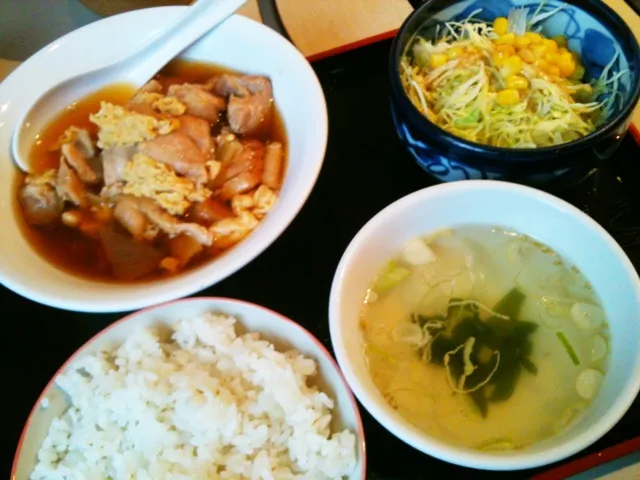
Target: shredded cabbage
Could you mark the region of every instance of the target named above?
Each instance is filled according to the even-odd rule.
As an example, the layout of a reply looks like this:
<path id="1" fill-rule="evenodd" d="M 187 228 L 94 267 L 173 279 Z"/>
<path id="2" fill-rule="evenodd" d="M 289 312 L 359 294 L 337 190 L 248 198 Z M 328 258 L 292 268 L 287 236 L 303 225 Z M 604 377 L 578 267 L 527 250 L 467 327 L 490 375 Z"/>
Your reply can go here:
<path id="1" fill-rule="evenodd" d="M 499 367 L 500 361 L 500 352 L 496 350 L 493 354 L 497 357 L 495 366 L 483 381 L 471 388 L 465 388 L 465 380 L 478 368 L 471 361 L 470 357 L 475 343 L 475 337 L 469 337 L 465 342 L 453 350 L 445 354 L 444 359 L 444 363 L 447 375 L 447 379 L 453 391 L 460 394 L 468 394 L 479 390 L 489 382 Z M 462 351 L 464 366 L 464 370 L 456 382 L 451 372 L 450 363 L 450 358 L 459 352 Z"/>

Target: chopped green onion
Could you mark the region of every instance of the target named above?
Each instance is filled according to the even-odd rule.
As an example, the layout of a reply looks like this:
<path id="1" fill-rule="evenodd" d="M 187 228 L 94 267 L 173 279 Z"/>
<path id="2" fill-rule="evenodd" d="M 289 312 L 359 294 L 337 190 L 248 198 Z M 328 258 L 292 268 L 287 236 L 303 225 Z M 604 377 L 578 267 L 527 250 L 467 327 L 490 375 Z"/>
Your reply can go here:
<path id="1" fill-rule="evenodd" d="M 571 359 L 574 365 L 580 365 L 580 361 L 575 351 L 564 334 L 563 332 L 556 332 L 556 335 L 564 347 Z"/>
<path id="2" fill-rule="evenodd" d="M 379 293 L 385 292 L 401 282 L 411 274 L 411 270 L 409 268 L 401 266 L 397 266 L 395 262 L 391 261 L 377 282 L 375 290 Z"/>

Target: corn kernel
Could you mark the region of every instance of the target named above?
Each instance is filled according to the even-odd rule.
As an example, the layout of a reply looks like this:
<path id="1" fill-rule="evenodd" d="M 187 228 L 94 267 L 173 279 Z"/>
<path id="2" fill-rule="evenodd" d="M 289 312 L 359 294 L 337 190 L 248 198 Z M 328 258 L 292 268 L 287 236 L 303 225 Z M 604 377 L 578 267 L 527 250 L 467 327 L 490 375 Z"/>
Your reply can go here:
<path id="1" fill-rule="evenodd" d="M 585 69 L 582 65 L 578 64 L 575 69 L 573 73 L 570 76 L 571 79 L 576 80 L 581 80 L 583 77 L 585 73 Z"/>
<path id="2" fill-rule="evenodd" d="M 556 77 L 560 76 L 560 69 L 558 66 L 554 65 L 548 65 L 546 69 L 546 72 L 549 76 Z"/>
<path id="3" fill-rule="evenodd" d="M 501 74 L 505 77 L 509 77 L 510 76 L 519 74 L 522 70 L 523 66 L 522 59 L 517 56 L 512 56 L 504 59 L 504 64 L 501 70 Z"/>
<path id="4" fill-rule="evenodd" d="M 514 47 L 513 46 L 508 44 L 503 44 L 505 45 L 500 45 L 496 46 L 496 50 L 499 54 L 501 56 L 504 58 L 514 55 L 515 55 L 516 52 Z"/>
<path id="5" fill-rule="evenodd" d="M 452 47 L 447 50 L 446 53 L 449 59 L 453 59 L 457 58 L 462 55 L 464 51 L 463 47 L 458 46 L 456 47 Z"/>
<path id="6" fill-rule="evenodd" d="M 512 75 L 506 78 L 506 87 L 509 89 L 522 90 L 526 90 L 529 86 L 529 82 L 525 77 L 518 75 Z"/>
<path id="7" fill-rule="evenodd" d="M 528 37 L 525 35 L 521 35 L 523 36 L 517 36 L 515 40 L 515 45 L 520 48 L 525 47 L 531 44 L 532 40 Z"/>
<path id="8" fill-rule="evenodd" d="M 520 100 L 519 94 L 517 90 L 509 88 L 502 90 L 497 94 L 496 99 L 497 103 L 501 106 L 508 106 L 517 104 Z"/>
<path id="9" fill-rule="evenodd" d="M 564 55 L 561 56 L 559 61 L 557 64 L 560 70 L 560 74 L 564 77 L 570 77 L 576 69 L 576 65 L 575 61 L 571 55 L 567 54 L 566 56 Z"/>
<path id="10" fill-rule="evenodd" d="M 547 51 L 555 53 L 558 49 L 558 45 L 554 40 L 550 39 L 544 39 L 543 41 L 543 45 L 547 46 Z"/>
<path id="11" fill-rule="evenodd" d="M 508 31 L 508 19 L 504 17 L 498 17 L 494 20 L 493 25 L 493 27 L 496 34 L 500 35 L 504 35 L 509 32 Z"/>
<path id="12" fill-rule="evenodd" d="M 516 40 L 515 34 L 511 33 L 507 33 L 505 34 L 500 36 L 496 41 L 496 43 L 501 44 L 507 44 L 511 45 L 515 44 L 515 38 Z"/>
<path id="13" fill-rule="evenodd" d="M 534 44 L 531 48 L 532 51 L 536 57 L 542 57 L 546 54 L 548 49 L 546 45 L 542 44 Z"/>
<path id="14" fill-rule="evenodd" d="M 518 55 L 524 62 L 529 63 L 533 63 L 536 57 L 535 56 L 532 51 L 528 48 L 523 48 L 518 51 Z"/>
<path id="15" fill-rule="evenodd" d="M 563 54 L 569 53 L 569 51 L 568 49 L 564 47 L 561 47 L 558 49 L 558 53 L 562 55 Z"/>
<path id="16" fill-rule="evenodd" d="M 534 62 L 533 61 L 533 65 L 537 67 L 541 70 L 545 71 L 549 65 L 547 61 L 543 58 L 536 58 Z"/>
<path id="17" fill-rule="evenodd" d="M 551 64 L 555 64 L 556 66 L 559 62 L 561 57 L 558 53 L 547 52 L 544 56 L 544 59 Z"/>
<path id="18" fill-rule="evenodd" d="M 515 48 L 511 45 L 497 45 L 493 54 L 493 62 L 496 66 L 501 67 L 504 65 L 505 60 L 515 54 Z"/>
<path id="19" fill-rule="evenodd" d="M 556 44 L 560 47 L 567 47 L 568 43 L 568 42 L 565 36 L 563 35 L 558 35 L 553 37 L 552 36 L 552 40 L 556 42 Z"/>
<path id="20" fill-rule="evenodd" d="M 442 66 L 446 64 L 449 60 L 446 54 L 434 54 L 432 55 L 431 55 L 429 63 L 430 63 L 430 67 L 434 69 Z"/>
<path id="21" fill-rule="evenodd" d="M 560 58 L 561 61 L 570 61 L 575 62 L 574 56 L 569 52 L 568 51 L 564 52 L 560 52 L 559 50 L 558 54 Z"/>
<path id="22" fill-rule="evenodd" d="M 526 32 L 524 35 L 530 39 L 532 44 L 538 44 L 543 42 L 544 38 L 539 34 L 535 32 Z"/>

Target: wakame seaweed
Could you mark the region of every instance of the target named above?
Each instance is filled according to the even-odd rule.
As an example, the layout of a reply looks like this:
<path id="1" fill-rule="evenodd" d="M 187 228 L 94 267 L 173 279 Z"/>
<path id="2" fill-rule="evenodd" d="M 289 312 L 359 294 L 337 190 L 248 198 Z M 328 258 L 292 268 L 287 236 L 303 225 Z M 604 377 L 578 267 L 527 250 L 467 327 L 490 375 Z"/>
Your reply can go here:
<path id="1" fill-rule="evenodd" d="M 513 288 L 492 308 L 495 314 L 485 319 L 481 319 L 479 307 L 473 302 L 466 303 L 459 299 L 452 299 L 449 304 L 446 317 L 427 317 L 420 315 L 413 315 L 413 321 L 429 332 L 433 339 L 429 345 L 430 355 L 425 356 L 423 351 L 419 352 L 423 358 L 427 358 L 430 363 L 445 366 L 445 358 L 449 352 L 448 364 L 449 374 L 454 382 L 458 382 L 464 373 L 463 345 L 471 338 L 475 339 L 468 359 L 476 368 L 464 380 L 464 389 L 476 405 L 481 416 L 486 418 L 489 403 L 504 401 L 511 397 L 523 370 L 532 375 L 537 374 L 537 368 L 530 358 L 532 347 L 530 336 L 537 330 L 538 325 L 532 322 L 520 320 L 520 313 L 526 297 L 519 289 Z M 460 348 L 454 355 L 450 353 Z"/>

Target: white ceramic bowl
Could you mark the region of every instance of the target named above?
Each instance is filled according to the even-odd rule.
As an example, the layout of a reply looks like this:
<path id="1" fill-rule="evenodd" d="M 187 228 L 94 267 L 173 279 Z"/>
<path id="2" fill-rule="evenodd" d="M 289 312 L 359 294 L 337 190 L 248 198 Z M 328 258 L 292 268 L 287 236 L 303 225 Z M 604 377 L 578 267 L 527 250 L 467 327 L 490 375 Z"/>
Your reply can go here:
<path id="1" fill-rule="evenodd" d="M 337 359 L 350 386 L 364 407 L 386 428 L 400 439 L 424 453 L 458 465 L 489 470 L 513 470 L 537 467 L 563 459 L 582 450 L 603 436 L 626 412 L 640 389 L 640 280 L 632 264 L 619 246 L 607 232 L 588 216 L 564 201 L 531 188 L 494 181 L 468 181 L 440 185 L 416 192 L 399 200 L 383 210 L 367 223 L 350 243 L 339 265 L 332 285 L 329 311 L 332 342 Z M 386 402 L 372 381 L 365 363 L 361 333 L 358 326 L 359 310 L 370 281 L 410 238 L 444 228 L 470 224 L 503 226 L 526 234 L 548 245 L 579 267 L 593 285 L 600 297 L 609 319 L 611 335 L 611 359 L 609 369 L 599 393 L 581 419 L 574 425 L 559 435 L 520 451 L 492 453 L 463 448 L 446 443 L 421 431 L 405 420 Z"/>
<path id="2" fill-rule="evenodd" d="M 124 57 L 173 20 L 186 6 L 139 10 L 98 21 L 73 32 L 47 46 L 25 62 L 0 84 L 0 226 L 0 283 L 32 300 L 59 308 L 91 312 L 132 310 L 190 295 L 222 280 L 247 264 L 268 247 L 288 226 L 305 202 L 315 183 L 323 162 L 327 140 L 327 111 L 322 89 L 310 65 L 292 44 L 268 27 L 239 15 L 233 16 L 182 54 L 180 58 L 208 62 L 245 72 L 267 75 L 272 79 L 275 101 L 283 118 L 288 139 L 288 167 L 278 203 L 250 236 L 222 257 L 177 277 L 147 283 L 133 284 L 101 283 L 73 276 L 53 266 L 34 251 L 19 228 L 15 189 L 19 174 L 10 157 L 10 140 L 17 121 L 34 100 L 59 81 Z"/>
<path id="3" fill-rule="evenodd" d="M 293 348 L 318 362 L 318 383 L 335 401 L 333 428 L 351 430 L 357 438 L 357 466 L 347 480 L 366 480 L 366 464 L 363 426 L 356 402 L 334 359 L 322 344 L 309 332 L 293 321 L 264 307 L 241 301 L 222 298 L 195 298 L 175 301 L 134 313 L 112 324 L 89 340 L 69 358 L 45 388 L 36 402 L 24 428 L 15 454 L 11 478 L 18 480 L 27 479 L 35 466 L 37 454 L 53 418 L 62 414 L 70 405 L 61 390 L 54 384 L 56 376 L 65 371 L 75 360 L 102 350 L 120 345 L 135 329 L 156 326 L 173 326 L 177 321 L 213 311 L 237 317 L 246 331 L 259 332 L 262 337 L 275 344 L 278 349 Z M 48 407 L 43 408 L 44 398 Z"/>

